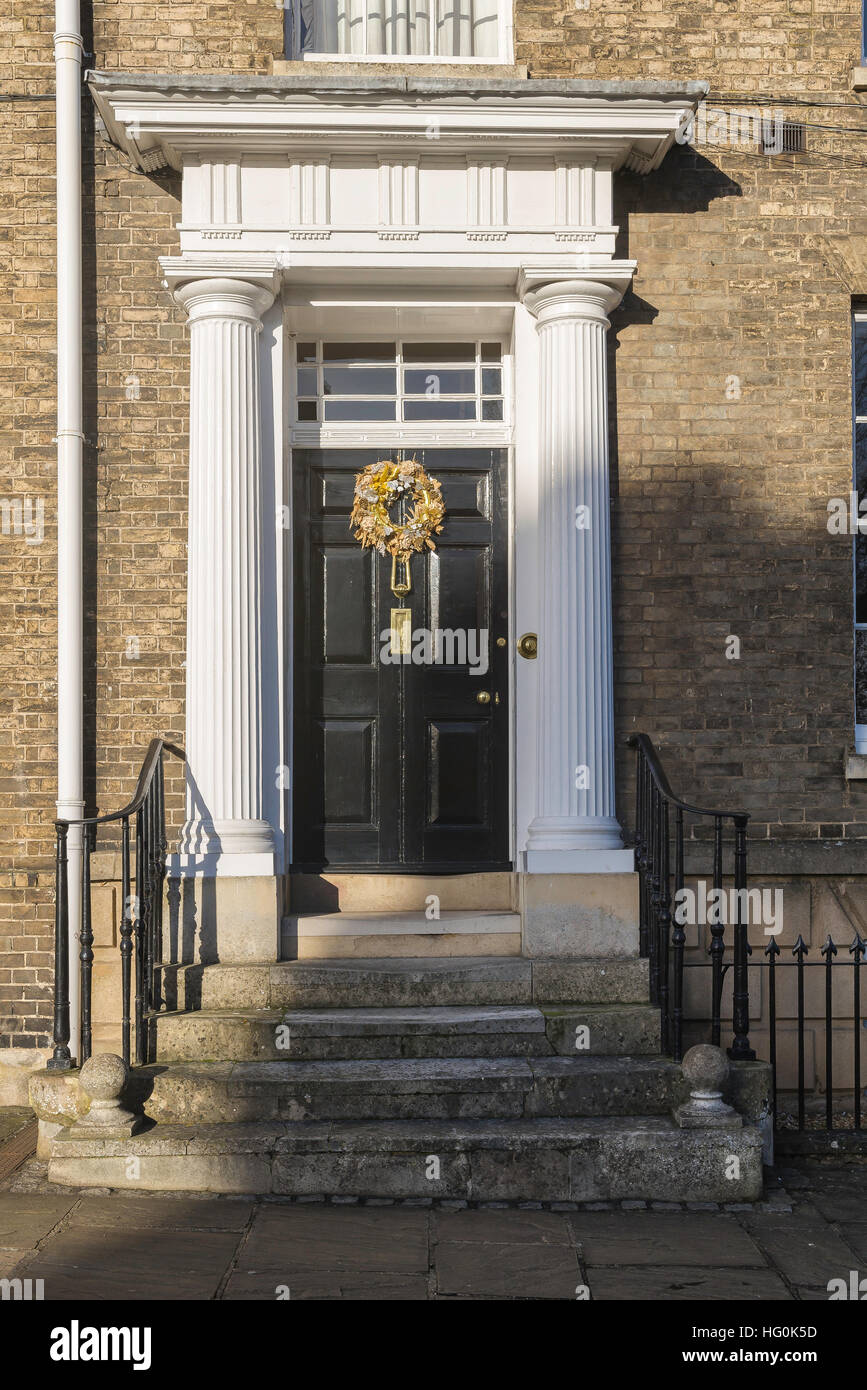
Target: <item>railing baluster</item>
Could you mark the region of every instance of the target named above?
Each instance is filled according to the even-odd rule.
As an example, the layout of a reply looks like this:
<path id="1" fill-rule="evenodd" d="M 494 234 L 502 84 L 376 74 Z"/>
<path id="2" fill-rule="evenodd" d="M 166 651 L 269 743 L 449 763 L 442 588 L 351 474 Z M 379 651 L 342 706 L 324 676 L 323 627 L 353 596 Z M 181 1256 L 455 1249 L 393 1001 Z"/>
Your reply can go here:
<path id="1" fill-rule="evenodd" d="M 662 1051 L 668 1053 L 671 1047 L 671 1025 L 669 991 L 669 941 L 671 914 L 670 910 L 669 807 L 667 799 L 661 799 L 660 812 L 660 888 L 659 921 L 660 985 L 660 997 L 662 1028 Z"/>
<path id="2" fill-rule="evenodd" d="M 756 1055 L 749 1043 L 749 984 L 748 959 L 750 952 L 748 937 L 747 866 L 747 817 L 735 815 L 734 819 L 735 827 L 735 867 L 734 882 L 736 902 L 736 919 L 734 931 L 733 995 L 733 1041 L 728 1055 L 734 1060 L 755 1060 Z"/>
<path id="3" fill-rule="evenodd" d="M 156 776 L 151 784 L 148 800 L 149 852 L 148 875 L 148 929 L 147 933 L 144 990 L 144 1038 L 145 1058 L 149 1061 L 150 1051 L 150 1013 L 152 1008 L 153 990 L 153 979 L 155 960 L 155 938 L 157 923 L 157 904 L 156 885 L 159 857 L 159 835 Z"/>
<path id="4" fill-rule="evenodd" d="M 834 1129 L 833 1116 L 833 1029 L 832 1025 L 833 1003 L 833 989 L 832 970 L 834 958 L 837 954 L 837 949 L 829 933 L 825 944 L 821 949 L 821 953 L 825 958 L 825 1070 L 826 1092 L 826 1128 L 829 1132 Z"/>
<path id="5" fill-rule="evenodd" d="M 158 824 L 158 857 L 157 890 L 155 900 L 155 967 L 161 963 L 163 958 L 163 891 L 165 875 L 167 845 L 165 823 L 165 796 L 163 759 L 161 754 L 156 773 L 156 785 Z M 155 1007 L 156 1001 L 154 978 L 153 974 L 151 980 L 150 1005 L 152 1011 Z"/>
<path id="6" fill-rule="evenodd" d="M 145 886 L 146 882 L 145 869 L 144 819 L 141 807 L 136 814 L 136 884 L 137 914 L 134 946 L 135 978 L 135 1023 L 137 1064 L 143 1065 L 145 1060 L 143 1030 L 143 1009 L 142 986 L 143 965 L 142 938 L 145 927 L 144 919 L 146 914 Z"/>
<path id="7" fill-rule="evenodd" d="M 792 952 L 797 958 L 797 1023 L 798 1045 L 798 1129 L 803 1131 L 805 1123 L 805 1063 L 804 1020 L 805 1016 L 804 999 L 804 956 L 809 953 L 803 938 L 800 934 Z"/>
<path id="8" fill-rule="evenodd" d="M 137 912 L 131 890 L 130 835 L 129 817 L 125 816 L 122 821 L 122 907 L 120 939 L 122 1006 L 122 1051 L 124 1060 L 129 1065 L 131 1058 L 131 962 L 133 947 L 133 936 Z"/>
<path id="9" fill-rule="evenodd" d="M 678 921 L 676 910 L 672 938 L 673 960 L 673 982 L 671 1046 L 673 1059 L 679 1062 L 682 1058 L 683 986 L 684 954 L 686 938 L 684 924 Z M 674 898 L 676 905 L 684 885 L 684 814 L 682 808 L 677 806 L 675 818 L 675 851 Z"/>
<path id="10" fill-rule="evenodd" d="M 81 890 L 82 894 L 81 924 L 79 936 L 81 1052 L 80 1061 L 81 1066 L 90 1058 L 92 1050 L 92 986 L 93 950 L 91 858 L 95 842 L 96 826 L 86 825 L 84 829 Z"/>
<path id="11" fill-rule="evenodd" d="M 69 960 L 68 875 L 67 842 L 68 826 L 66 822 L 59 821 L 55 823 L 56 837 L 55 890 L 54 1008 L 53 1027 L 53 1053 L 47 1064 L 47 1070 L 69 1070 L 73 1066 L 69 1046 L 70 1032 Z"/>
<path id="12" fill-rule="evenodd" d="M 853 1127 L 857 1132 L 861 1127 L 861 1052 L 863 1033 L 863 1023 L 861 1015 L 860 965 L 867 945 L 856 930 L 855 940 L 849 949 L 853 956 L 853 1057 L 854 1065 L 853 1086 L 854 1090 L 853 1119 Z"/>
<path id="13" fill-rule="evenodd" d="M 709 949 L 712 969 L 712 1032 L 711 1041 L 714 1046 L 720 1046 L 721 1036 L 721 1014 L 723 975 L 723 961 L 725 949 L 724 935 L 725 923 L 721 907 L 723 842 L 723 832 L 722 817 L 718 815 L 714 817 L 714 847 L 713 872 L 714 906 L 711 910 L 711 941 Z"/>
<path id="14" fill-rule="evenodd" d="M 776 1124 L 777 1108 L 777 1028 L 776 1005 L 776 980 L 775 976 L 776 958 L 780 953 L 780 948 L 774 935 L 766 948 L 765 953 L 768 958 L 768 977 L 770 1062 L 772 1073 L 772 1096 L 773 1110 L 772 1123 Z"/>
<path id="15" fill-rule="evenodd" d="M 656 786 L 652 785 L 650 789 L 650 815 L 649 838 L 650 849 L 649 868 L 650 908 L 649 921 L 650 959 L 650 995 L 654 1003 L 659 1003 L 660 973 L 658 922 L 660 884 L 659 875 L 659 808 L 660 794 Z"/>
<path id="16" fill-rule="evenodd" d="M 647 925 L 645 911 L 645 886 L 643 849 L 644 836 L 643 796 L 645 772 L 645 761 L 643 752 L 639 751 L 636 770 L 635 855 L 635 868 L 639 875 L 639 953 L 642 958 L 647 955 Z"/>

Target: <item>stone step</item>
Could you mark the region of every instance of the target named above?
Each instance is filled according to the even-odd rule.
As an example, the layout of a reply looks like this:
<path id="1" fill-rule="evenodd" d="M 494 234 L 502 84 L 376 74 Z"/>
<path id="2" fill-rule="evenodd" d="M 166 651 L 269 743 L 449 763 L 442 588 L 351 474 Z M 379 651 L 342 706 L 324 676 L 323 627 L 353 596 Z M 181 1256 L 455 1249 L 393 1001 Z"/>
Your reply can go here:
<path id="1" fill-rule="evenodd" d="M 248 1009 L 400 1007 L 596 1003 L 645 1003 L 649 1000 L 648 960 L 635 958 L 619 960 L 482 956 L 437 959 L 401 958 L 298 960 L 270 964 L 189 966 L 162 966 L 158 973 L 159 996 L 167 1008 Z"/>
<path id="2" fill-rule="evenodd" d="M 283 924 L 283 955 L 297 959 L 434 958 L 438 957 L 519 956 L 522 944 L 520 914 L 508 911 L 486 910 L 440 910 L 435 918 L 427 917 L 423 900 L 421 909 L 386 912 L 337 912 L 289 916 Z"/>
<path id="3" fill-rule="evenodd" d="M 753 1125 L 735 1131 L 681 1130 L 668 1118 L 626 1116 L 576 1120 L 551 1119 L 349 1123 L 183 1126 L 161 1124 L 124 1141 L 88 1139 L 69 1131 L 53 1140 L 48 1178 L 57 1184 L 138 1190 L 439 1199 L 575 1201 L 615 1200 L 756 1201 L 762 1196 L 762 1140 Z"/>
<path id="4" fill-rule="evenodd" d="M 441 1120 L 665 1114 L 688 1096 L 678 1064 L 659 1058 L 482 1057 L 351 1061 L 293 1061 L 193 1063 L 145 1067 L 134 1072 L 134 1096 L 148 1117 L 162 1124 L 242 1123 L 275 1120 L 318 1122 L 329 1120 Z"/>
<path id="5" fill-rule="evenodd" d="M 649 1055 L 658 1051 L 660 1038 L 659 1010 L 651 1004 L 569 1005 L 279 1010 L 213 1010 L 163 1013 L 153 1016 L 157 1062 L 220 1060 L 224 1061 L 363 1059 L 445 1057 L 577 1055 Z"/>
<path id="6" fill-rule="evenodd" d="M 354 913 L 424 912 L 432 895 L 438 899 L 442 911 L 482 909 L 510 912 L 515 904 L 516 891 L 515 876 L 512 872 L 436 875 L 366 874 L 362 872 L 324 873 L 292 875 L 290 879 L 290 911 L 295 914 L 331 912 Z"/>

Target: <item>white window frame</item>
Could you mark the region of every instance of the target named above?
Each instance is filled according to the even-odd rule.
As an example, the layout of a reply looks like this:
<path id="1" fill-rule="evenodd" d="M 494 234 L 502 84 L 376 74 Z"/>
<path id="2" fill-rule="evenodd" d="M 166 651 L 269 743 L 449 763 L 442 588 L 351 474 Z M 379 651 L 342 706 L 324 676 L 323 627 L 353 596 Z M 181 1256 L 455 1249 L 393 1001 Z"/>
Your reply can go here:
<path id="1" fill-rule="evenodd" d="M 433 53 L 423 55 L 351 53 L 339 54 L 326 52 L 294 53 L 288 51 L 288 42 L 286 57 L 293 61 L 328 63 L 360 63 L 429 65 L 433 64 L 446 65 L 504 66 L 514 64 L 513 0 L 498 0 L 498 51 L 496 57 L 452 56 Z M 285 32 L 300 35 L 300 0 L 283 0 L 287 22 Z M 367 20 L 365 11 L 363 19 L 364 48 L 366 48 Z M 431 41 L 434 41 L 436 25 L 431 25 Z"/>
<path id="2" fill-rule="evenodd" d="M 512 350 L 509 336 L 497 331 L 470 336 L 460 333 L 346 334 L 299 331 L 293 335 L 293 349 L 290 354 L 289 415 L 290 442 L 297 446 L 327 443 L 337 446 L 354 442 L 375 442 L 416 445 L 470 441 L 493 446 L 511 443 L 513 415 L 513 373 Z M 402 350 L 406 344 L 466 342 L 475 346 L 476 393 L 472 395 L 443 392 L 442 399 L 476 400 L 477 416 L 481 413 L 481 369 L 498 365 L 502 374 L 503 420 L 462 420 L 434 419 L 411 421 L 368 420 L 342 421 L 324 419 L 322 381 L 322 343 L 337 344 L 343 342 L 394 342 L 396 348 L 395 363 L 398 390 L 395 397 L 359 395 L 350 399 L 395 400 L 399 412 L 402 401 L 423 399 L 416 393 L 404 395 L 402 373 L 405 367 L 423 369 L 428 363 L 404 363 Z M 318 401 L 320 418 L 316 421 L 298 421 L 297 367 L 306 365 L 297 360 L 297 345 L 301 342 L 317 342 Z M 500 363 L 482 362 L 481 343 L 496 343 L 501 349 Z M 442 369 L 469 364 L 441 362 Z M 371 365 L 389 367 L 388 361 Z"/>
<path id="3" fill-rule="evenodd" d="M 867 724 L 858 724 L 857 719 L 857 636 L 859 632 L 867 633 L 867 623 L 858 623 L 857 618 L 856 565 L 856 546 L 858 537 L 854 537 L 852 547 L 852 572 L 853 618 L 854 633 L 853 640 L 853 695 L 855 703 L 855 751 L 859 754 L 867 754 Z M 852 375 L 852 489 L 857 490 L 857 468 L 855 446 L 856 426 L 860 424 L 867 425 L 867 415 L 857 415 L 856 410 L 856 400 L 854 370 L 855 356 L 855 324 L 860 323 L 867 324 L 867 310 L 855 310 L 852 316 L 851 347 L 853 368 Z"/>

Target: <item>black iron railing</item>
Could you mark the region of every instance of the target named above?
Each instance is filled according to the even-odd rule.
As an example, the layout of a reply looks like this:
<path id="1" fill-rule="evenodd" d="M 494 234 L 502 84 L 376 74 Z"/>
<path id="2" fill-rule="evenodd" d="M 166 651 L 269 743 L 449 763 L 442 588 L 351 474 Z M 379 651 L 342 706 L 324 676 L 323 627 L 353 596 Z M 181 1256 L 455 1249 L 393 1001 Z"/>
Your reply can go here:
<path id="1" fill-rule="evenodd" d="M 773 936 L 764 952 L 768 987 L 769 1051 L 773 1074 L 774 1114 L 780 1119 L 778 1072 L 781 1039 L 795 1047 L 797 1074 L 795 1096 L 797 1111 L 797 1130 L 806 1129 L 806 1103 L 808 1087 L 805 1058 L 805 1044 L 808 1022 L 822 1025 L 811 1029 L 815 1036 L 824 1032 L 824 1075 L 821 1079 L 818 1058 L 814 1060 L 814 1076 L 810 1079 L 809 1090 L 814 1093 L 817 1081 L 824 1086 L 825 1131 L 837 1133 L 851 1126 L 838 1124 L 837 1099 L 839 1094 L 852 1104 L 852 1130 L 862 1131 L 861 1059 L 864 1031 L 861 1003 L 862 995 L 861 966 L 867 959 L 867 943 L 856 928 L 854 939 L 842 955 L 830 934 L 813 960 L 807 960 L 809 950 L 801 934 L 791 950 L 792 960 L 777 961 L 784 951 Z M 777 976 L 780 969 L 796 971 L 796 1030 L 779 1031 L 777 1013 Z M 852 1087 L 835 1084 L 834 1040 L 835 1026 L 840 1035 L 851 1026 L 852 1056 Z M 823 1017 L 819 1017 L 815 1002 L 811 1001 L 808 1013 L 805 997 L 806 971 L 811 969 L 824 975 Z M 848 1022 L 844 1021 L 846 977 L 851 978 L 851 1011 Z M 838 980 L 841 988 L 839 992 L 834 989 Z M 787 1061 L 794 1061 L 790 1053 Z"/>
<path id="2" fill-rule="evenodd" d="M 150 743 L 132 800 L 119 811 L 78 821 L 56 820 L 55 980 L 53 1054 L 47 1065 L 50 1070 L 69 1070 L 74 1064 L 70 1049 L 69 903 L 68 846 L 70 827 L 82 827 L 81 919 L 78 956 L 80 977 L 80 1031 L 79 1066 L 90 1058 L 92 1047 L 93 912 L 91 884 L 92 856 L 102 827 L 119 823 L 122 891 L 120 942 L 122 1008 L 122 1051 L 125 1062 L 131 1061 L 131 1037 L 134 1007 L 136 1061 L 142 1065 L 148 1057 L 147 1020 L 153 1005 L 154 969 L 161 955 L 163 893 L 166 859 L 164 757 L 167 752 L 184 760 L 184 752 L 158 737 Z M 131 843 L 132 826 L 135 837 L 134 879 Z"/>
<path id="3" fill-rule="evenodd" d="M 637 751 L 635 863 L 639 877 L 640 907 L 639 922 L 641 955 L 649 959 L 651 999 L 661 1007 L 661 1050 L 681 1061 L 683 1049 L 685 923 L 682 914 L 671 911 L 684 889 L 684 841 L 686 816 L 710 823 L 713 837 L 713 888 L 722 893 L 727 829 L 733 854 L 734 901 L 732 1042 L 727 1051 L 733 1060 L 752 1060 L 756 1057 L 749 1041 L 747 851 L 747 813 L 719 811 L 693 806 L 674 795 L 651 739 L 645 733 L 631 736 L 628 744 Z M 728 966 L 725 960 L 725 914 L 717 911 L 710 916 L 712 985 L 711 1042 L 720 1046 L 723 980 Z"/>

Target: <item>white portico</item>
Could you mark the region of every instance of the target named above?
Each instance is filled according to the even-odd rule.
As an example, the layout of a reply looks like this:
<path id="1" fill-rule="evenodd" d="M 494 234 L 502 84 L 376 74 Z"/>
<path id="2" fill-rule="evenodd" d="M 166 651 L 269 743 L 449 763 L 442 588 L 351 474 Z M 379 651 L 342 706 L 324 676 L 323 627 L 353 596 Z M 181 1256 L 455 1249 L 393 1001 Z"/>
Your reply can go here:
<path id="1" fill-rule="evenodd" d="M 427 431 L 429 444 L 493 444 L 510 450 L 511 856 L 517 870 L 541 874 L 631 870 L 615 811 L 606 356 L 607 317 L 630 285 L 635 263 L 616 259 L 611 187 L 617 169 L 652 173 L 705 89 L 703 84 L 425 81 L 402 78 L 153 78 L 94 73 L 90 89 L 112 139 L 146 172 L 168 165 L 184 174 L 180 254 L 162 261 L 162 278 L 189 316 L 192 356 L 187 681 L 188 818 L 175 866 L 181 871 L 244 877 L 280 875 L 290 866 L 291 787 L 287 625 L 291 528 L 288 485 L 294 447 L 315 443 L 411 447 L 416 437 L 400 421 L 354 425 L 297 419 L 289 366 L 293 339 L 308 336 L 497 336 L 506 343 L 507 406 L 500 421 L 445 421 Z M 521 660 L 515 642 L 524 633 L 538 634 L 538 660 Z"/>

